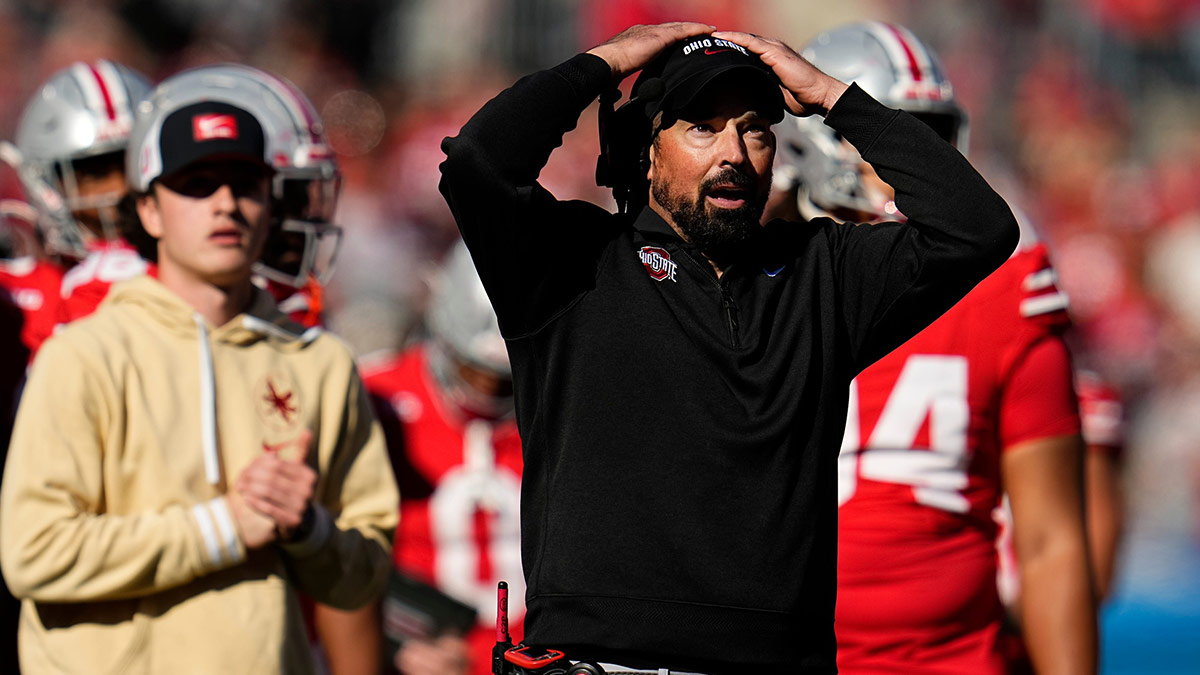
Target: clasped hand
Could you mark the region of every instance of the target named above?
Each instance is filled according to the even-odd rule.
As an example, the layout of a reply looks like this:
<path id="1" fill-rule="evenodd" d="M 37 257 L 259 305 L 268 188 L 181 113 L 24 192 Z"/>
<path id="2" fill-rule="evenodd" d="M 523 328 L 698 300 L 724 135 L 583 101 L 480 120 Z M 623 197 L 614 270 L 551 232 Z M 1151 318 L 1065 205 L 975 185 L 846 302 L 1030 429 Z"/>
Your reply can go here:
<path id="1" fill-rule="evenodd" d="M 242 470 L 228 496 L 233 517 L 247 549 L 257 549 L 276 541 L 288 541 L 301 523 L 312 499 L 317 473 L 305 463 L 312 434 L 306 429 L 293 441 L 275 446 L 263 445 L 266 451 Z M 281 456 L 280 450 L 293 445 L 299 450 L 289 459 Z"/>

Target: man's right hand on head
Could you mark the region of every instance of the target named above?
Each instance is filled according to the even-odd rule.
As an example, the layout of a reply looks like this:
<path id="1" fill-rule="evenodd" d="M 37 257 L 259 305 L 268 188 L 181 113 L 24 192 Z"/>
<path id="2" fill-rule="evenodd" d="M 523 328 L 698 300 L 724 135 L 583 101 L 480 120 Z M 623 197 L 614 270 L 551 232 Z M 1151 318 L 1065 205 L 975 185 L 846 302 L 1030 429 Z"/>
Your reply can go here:
<path id="1" fill-rule="evenodd" d="M 717 28 L 708 24 L 692 22 L 673 22 L 654 25 L 635 25 L 623 31 L 604 43 L 586 52 L 603 58 L 611 67 L 614 77 L 614 84 L 620 83 L 627 76 L 641 69 L 649 63 L 667 47 L 679 41 L 692 36 L 709 34 Z"/>
<path id="2" fill-rule="evenodd" d="M 799 116 L 806 116 L 814 114 L 825 115 L 848 88 L 847 84 L 822 72 L 781 40 L 735 31 L 716 31 L 713 36 L 741 45 L 759 56 L 765 64 L 769 66 L 780 80 L 785 96 L 785 103 L 792 114 Z"/>

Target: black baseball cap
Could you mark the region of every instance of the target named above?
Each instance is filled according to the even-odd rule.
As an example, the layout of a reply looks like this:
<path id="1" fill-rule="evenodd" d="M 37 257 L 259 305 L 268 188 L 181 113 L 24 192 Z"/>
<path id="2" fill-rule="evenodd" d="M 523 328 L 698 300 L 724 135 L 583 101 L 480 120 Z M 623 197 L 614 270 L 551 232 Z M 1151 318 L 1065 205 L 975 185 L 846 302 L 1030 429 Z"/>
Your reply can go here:
<path id="1" fill-rule="evenodd" d="M 754 53 L 732 42 L 702 35 L 686 39 L 672 45 L 641 71 L 631 91 L 631 101 L 642 101 L 646 118 L 652 120 L 658 112 L 674 113 L 685 109 L 694 102 L 698 94 L 719 78 L 723 79 L 736 75 L 744 86 L 760 87 L 765 108 L 758 111 L 776 124 L 783 119 L 784 104 L 779 80 L 772 70 Z"/>
<path id="2" fill-rule="evenodd" d="M 181 108 L 169 114 L 162 123 L 159 148 L 162 161 L 160 177 L 169 175 L 201 160 L 220 159 L 244 160 L 269 167 L 265 160 L 265 135 L 261 125 L 254 115 L 235 105 L 214 101 L 202 101 Z"/>

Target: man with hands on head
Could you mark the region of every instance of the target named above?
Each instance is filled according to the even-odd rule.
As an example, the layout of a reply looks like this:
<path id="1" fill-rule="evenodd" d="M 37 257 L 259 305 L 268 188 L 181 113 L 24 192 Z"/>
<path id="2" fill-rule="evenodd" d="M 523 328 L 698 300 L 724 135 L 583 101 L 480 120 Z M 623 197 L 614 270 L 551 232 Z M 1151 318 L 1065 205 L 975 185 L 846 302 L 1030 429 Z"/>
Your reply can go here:
<path id="1" fill-rule="evenodd" d="M 942 314 L 1010 254 L 1018 232 L 1007 206 L 955 149 L 919 122 L 820 72 L 781 42 L 692 23 L 638 26 L 554 68 L 528 76 L 489 102 L 444 147 L 442 187 L 497 313 L 513 366 L 517 418 L 525 451 L 522 511 L 522 555 L 527 586 L 526 642 L 614 672 L 836 673 L 833 626 L 836 517 L 836 465 L 851 377 Z M 768 194 L 775 141 L 771 127 L 785 111 L 822 115 L 892 182 L 908 222 L 861 227 L 829 221 L 758 223 Z M 539 170 L 587 105 L 639 69 L 629 103 L 603 116 L 599 179 L 614 188 L 621 214 L 579 201 L 560 201 L 536 183 Z"/>
<path id="2" fill-rule="evenodd" d="M 21 666 L 25 673 L 166 672 L 315 672 L 295 589 L 331 606 L 348 609 L 368 603 L 381 591 L 389 569 L 389 544 L 399 502 L 381 436 L 348 349 L 332 335 L 293 324 L 251 280 L 251 266 L 260 257 L 271 221 L 270 178 L 289 156 L 275 152 L 258 101 L 235 98 L 203 67 L 168 78 L 137 108 L 126 172 L 141 224 L 157 242 L 157 273 L 117 284 L 96 313 L 68 326 L 46 342 L 34 365 L 19 409 L 0 496 L 0 557 L 6 581 L 23 604 L 19 633 Z"/>

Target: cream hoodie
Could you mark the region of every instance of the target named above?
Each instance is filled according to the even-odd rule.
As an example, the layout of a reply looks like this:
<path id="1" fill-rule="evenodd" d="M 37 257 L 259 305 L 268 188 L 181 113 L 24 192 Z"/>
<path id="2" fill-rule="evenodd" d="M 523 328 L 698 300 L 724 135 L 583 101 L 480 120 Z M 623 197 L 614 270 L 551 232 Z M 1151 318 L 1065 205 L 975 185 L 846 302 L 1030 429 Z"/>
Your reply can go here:
<path id="1" fill-rule="evenodd" d="M 24 673 L 305 673 L 314 670 L 294 587 L 327 604 L 348 609 L 368 602 L 382 589 L 390 566 L 389 545 L 397 519 L 398 497 L 382 439 L 348 349 L 334 337 L 315 329 L 304 333 L 277 311 L 266 292 L 257 292 L 250 311 L 215 329 L 155 279 L 143 277 L 116 285 L 97 313 L 65 328 L 47 342 L 36 359 L 20 405 L 0 495 L 0 562 L 12 592 L 23 601 L 19 633 L 21 665 Z M 246 465 L 265 450 L 295 440 L 304 427 L 314 435 L 306 460 L 318 473 L 316 527 L 305 541 L 247 552 L 235 530 L 225 494 Z"/>

